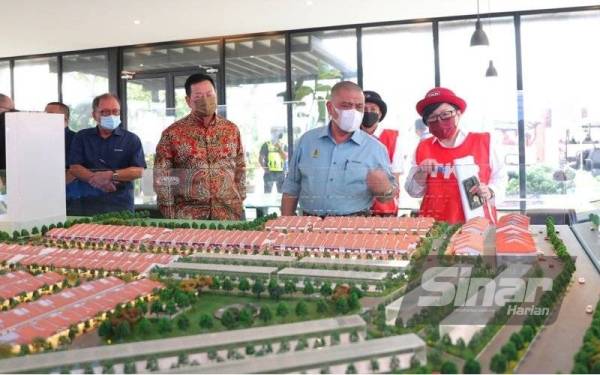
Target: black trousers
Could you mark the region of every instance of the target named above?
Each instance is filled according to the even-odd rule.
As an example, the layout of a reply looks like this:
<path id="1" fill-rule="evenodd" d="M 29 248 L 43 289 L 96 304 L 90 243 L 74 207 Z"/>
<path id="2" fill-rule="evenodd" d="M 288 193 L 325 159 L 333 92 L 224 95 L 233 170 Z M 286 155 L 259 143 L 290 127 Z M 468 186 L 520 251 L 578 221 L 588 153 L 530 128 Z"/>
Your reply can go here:
<path id="1" fill-rule="evenodd" d="M 276 184 L 276 188 L 278 193 L 282 193 L 282 186 L 284 181 L 285 175 L 284 177 L 284 172 L 265 172 L 263 177 L 264 185 L 264 193 L 270 193 L 272 189 L 274 183 Z"/>

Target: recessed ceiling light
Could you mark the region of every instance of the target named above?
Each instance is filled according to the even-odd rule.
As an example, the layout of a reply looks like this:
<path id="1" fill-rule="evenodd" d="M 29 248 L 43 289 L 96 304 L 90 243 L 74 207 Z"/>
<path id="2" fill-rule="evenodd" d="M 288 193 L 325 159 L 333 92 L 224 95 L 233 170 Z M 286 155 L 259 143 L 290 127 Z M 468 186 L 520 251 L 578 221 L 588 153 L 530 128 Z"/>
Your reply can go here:
<path id="1" fill-rule="evenodd" d="M 137 19 L 132 22 L 136 25 L 140 25 L 141 24 L 141 20 L 137 20 Z"/>
<path id="2" fill-rule="evenodd" d="M 144 64 L 142 63 L 139 64 L 140 67 L 144 67 Z"/>
<path id="3" fill-rule="evenodd" d="M 255 56 L 253 55 L 251 55 L 250 58 L 255 58 Z"/>
<path id="4" fill-rule="evenodd" d="M 312 6 L 313 5 L 313 1 L 309 0 L 307 1 L 306 2 L 307 7 L 308 6 Z"/>

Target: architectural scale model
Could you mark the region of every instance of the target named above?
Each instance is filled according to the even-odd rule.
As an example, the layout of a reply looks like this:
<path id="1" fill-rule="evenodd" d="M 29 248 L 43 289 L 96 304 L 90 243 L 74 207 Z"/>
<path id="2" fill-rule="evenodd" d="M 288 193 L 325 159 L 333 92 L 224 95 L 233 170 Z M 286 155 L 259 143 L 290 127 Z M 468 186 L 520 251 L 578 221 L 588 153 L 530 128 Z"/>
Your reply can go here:
<path id="1" fill-rule="evenodd" d="M 153 372 L 165 373 L 384 372 L 434 372 L 451 368 L 467 372 L 462 366 L 479 366 L 480 371 L 502 372 L 502 367 L 528 366 L 528 356 L 536 354 L 537 346 L 528 346 L 544 324 L 563 324 L 547 318 L 561 300 L 552 296 L 572 297 L 565 284 L 576 269 L 551 221 L 544 230 L 530 225 L 527 217 L 509 213 L 494 225 L 484 218 L 475 218 L 458 227 L 426 218 L 338 218 L 290 217 L 259 219 L 253 223 L 223 225 L 160 221 L 128 215 L 81 218 L 41 229 L 42 235 L 17 232 L 1 235 L 0 314 L 0 372 L 136 373 Z M 524 301 L 482 306 L 507 279 L 527 280 L 545 276 L 554 283 L 550 290 L 514 288 L 513 293 L 528 296 L 545 314 L 528 314 L 516 320 L 514 311 L 529 311 Z M 429 295 L 434 282 L 444 285 L 434 302 L 451 295 L 451 303 L 430 305 L 419 302 Z M 496 332 L 511 328 L 509 343 Z M 444 351 L 463 361 L 441 360 Z M 518 343 L 524 349 L 512 356 L 510 347 Z M 448 272 L 454 268 L 461 271 L 450 278 Z M 463 294 L 458 304 L 456 291 Z"/>

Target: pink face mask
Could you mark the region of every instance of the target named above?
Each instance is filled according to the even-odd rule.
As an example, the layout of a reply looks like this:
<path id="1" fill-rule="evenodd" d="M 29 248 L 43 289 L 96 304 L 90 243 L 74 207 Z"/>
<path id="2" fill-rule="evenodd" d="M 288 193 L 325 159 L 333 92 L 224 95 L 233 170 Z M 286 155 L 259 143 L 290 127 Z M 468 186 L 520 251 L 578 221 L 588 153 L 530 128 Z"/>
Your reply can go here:
<path id="1" fill-rule="evenodd" d="M 429 124 L 429 129 L 430 133 L 440 140 L 448 139 L 452 137 L 456 133 L 457 127 L 453 118 L 446 120 L 439 120 L 434 123 Z"/>

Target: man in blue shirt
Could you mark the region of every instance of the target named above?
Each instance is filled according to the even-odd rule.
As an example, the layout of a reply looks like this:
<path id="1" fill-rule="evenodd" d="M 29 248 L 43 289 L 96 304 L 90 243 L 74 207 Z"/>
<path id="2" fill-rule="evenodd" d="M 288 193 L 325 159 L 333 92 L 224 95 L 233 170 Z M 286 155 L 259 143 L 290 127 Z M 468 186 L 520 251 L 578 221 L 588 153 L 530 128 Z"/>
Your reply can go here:
<path id="1" fill-rule="evenodd" d="M 92 106 L 93 110 L 92 115 L 98 127 L 85 129 L 78 132 L 72 141 L 69 159 L 70 171 L 78 180 L 80 185 L 80 212 L 73 212 L 69 214 L 88 215 L 125 210 L 134 211 L 133 185 L 132 181 L 141 177 L 146 165 L 141 142 L 138 136 L 122 128 L 120 117 L 120 103 L 118 97 L 107 93 L 94 98 Z"/>
<path id="2" fill-rule="evenodd" d="M 329 125 L 308 131 L 299 140 L 290 163 L 289 173 L 283 185 L 282 212 L 284 216 L 294 215 L 299 201 L 304 215 L 329 216 L 362 215 L 368 214 L 374 198 L 384 202 L 393 199 L 398 189 L 391 171 L 387 152 L 381 143 L 360 129 L 364 108 L 365 99 L 361 88 L 352 82 L 345 81 L 335 84 L 331 91 L 331 100 L 327 102 L 327 109 L 331 119 Z"/>

